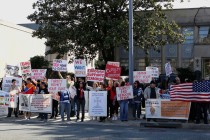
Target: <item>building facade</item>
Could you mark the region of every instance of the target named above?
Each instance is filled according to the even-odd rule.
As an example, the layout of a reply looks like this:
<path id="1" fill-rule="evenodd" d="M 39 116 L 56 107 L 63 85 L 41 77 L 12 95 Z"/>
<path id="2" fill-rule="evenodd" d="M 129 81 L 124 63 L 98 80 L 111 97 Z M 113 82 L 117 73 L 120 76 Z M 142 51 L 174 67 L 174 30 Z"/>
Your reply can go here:
<path id="1" fill-rule="evenodd" d="M 185 68 L 190 67 L 194 71 L 198 70 L 202 72 L 202 77 L 204 78 L 210 76 L 210 8 L 194 8 L 190 9 L 178 9 L 166 11 L 165 12 L 169 20 L 173 20 L 182 28 L 182 33 L 186 35 L 186 39 L 184 43 L 180 44 L 167 44 L 166 46 L 162 47 L 160 53 L 150 49 L 149 58 L 150 56 L 150 65 L 158 67 L 161 72 L 161 64 L 165 64 L 166 62 L 170 62 L 175 73 L 176 68 L 181 68 L 179 67 Z M 134 49 L 134 69 L 137 70 L 141 70 L 141 71 L 145 70 L 145 62 L 144 57 L 145 55 L 143 50 L 136 46 Z M 115 60 L 121 62 L 121 66 L 128 68 L 128 52 L 120 47 L 116 51 L 116 56 Z M 161 55 L 163 55 L 164 60 L 161 62 Z"/>

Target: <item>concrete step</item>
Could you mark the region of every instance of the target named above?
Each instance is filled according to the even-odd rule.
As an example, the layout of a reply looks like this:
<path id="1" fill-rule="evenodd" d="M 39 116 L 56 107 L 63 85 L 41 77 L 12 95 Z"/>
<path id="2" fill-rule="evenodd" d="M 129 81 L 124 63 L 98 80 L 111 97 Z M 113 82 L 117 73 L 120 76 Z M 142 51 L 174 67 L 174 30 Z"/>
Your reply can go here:
<path id="1" fill-rule="evenodd" d="M 182 123 L 176 122 L 142 122 L 144 123 L 140 123 L 140 127 L 147 127 L 162 128 L 182 128 Z"/>

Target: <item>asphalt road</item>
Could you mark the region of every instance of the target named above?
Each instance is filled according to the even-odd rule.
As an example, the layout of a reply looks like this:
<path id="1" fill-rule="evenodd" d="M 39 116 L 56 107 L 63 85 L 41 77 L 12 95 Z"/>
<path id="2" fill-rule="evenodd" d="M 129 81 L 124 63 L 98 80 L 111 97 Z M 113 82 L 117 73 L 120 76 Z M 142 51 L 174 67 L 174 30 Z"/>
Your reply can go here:
<path id="1" fill-rule="evenodd" d="M 97 140 L 116 139 L 123 140 L 121 139 L 151 140 L 210 140 L 210 130 L 201 130 L 181 129 L 177 129 L 155 128 L 147 128 L 135 126 L 110 125 L 102 123 L 83 123 L 79 122 L 77 123 L 73 121 L 72 122 L 58 123 L 50 123 L 28 121 L 24 121 L 10 122 L 0 122 L 0 140 L 59 140 L 80 139 Z"/>

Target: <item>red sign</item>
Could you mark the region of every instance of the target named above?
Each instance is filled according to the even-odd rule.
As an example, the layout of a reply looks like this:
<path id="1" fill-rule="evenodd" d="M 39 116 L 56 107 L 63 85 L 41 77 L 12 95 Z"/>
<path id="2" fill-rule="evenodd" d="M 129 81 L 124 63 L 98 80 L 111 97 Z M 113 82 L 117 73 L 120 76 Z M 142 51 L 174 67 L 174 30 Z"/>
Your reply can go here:
<path id="1" fill-rule="evenodd" d="M 87 81 L 102 82 L 103 82 L 105 74 L 105 70 L 90 69 L 88 69 L 87 76 Z"/>
<path id="2" fill-rule="evenodd" d="M 121 71 L 121 67 L 117 67 L 112 65 L 106 64 L 106 68 L 105 77 L 110 78 L 114 80 L 116 80 L 120 79 Z"/>

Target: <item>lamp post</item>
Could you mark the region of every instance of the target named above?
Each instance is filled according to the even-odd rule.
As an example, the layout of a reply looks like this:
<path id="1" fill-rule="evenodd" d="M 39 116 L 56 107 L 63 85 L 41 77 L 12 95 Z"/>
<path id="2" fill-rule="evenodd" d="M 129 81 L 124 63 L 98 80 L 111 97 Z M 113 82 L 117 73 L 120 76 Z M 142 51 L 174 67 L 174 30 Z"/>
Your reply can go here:
<path id="1" fill-rule="evenodd" d="M 133 0 L 129 0 L 129 83 L 132 84 L 133 84 Z"/>

